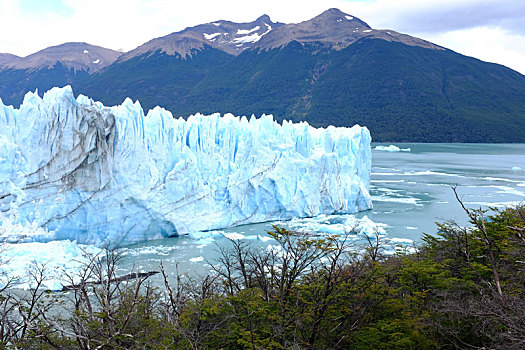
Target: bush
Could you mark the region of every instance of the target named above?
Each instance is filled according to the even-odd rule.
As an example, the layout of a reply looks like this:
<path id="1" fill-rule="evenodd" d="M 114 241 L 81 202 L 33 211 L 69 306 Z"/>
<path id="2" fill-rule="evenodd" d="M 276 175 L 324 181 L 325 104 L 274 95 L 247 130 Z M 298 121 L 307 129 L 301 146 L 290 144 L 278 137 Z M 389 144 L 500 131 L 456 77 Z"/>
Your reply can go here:
<path id="1" fill-rule="evenodd" d="M 211 274 L 197 281 L 179 276 L 172 280 L 159 268 L 164 277 L 164 285 L 154 286 L 148 283 L 149 274 L 119 277 L 115 274 L 119 253 L 106 250 L 105 255 L 93 257 L 67 293 L 50 293 L 41 289 L 43 268 L 35 270 L 36 288 L 28 293 L 16 293 L 8 289 L 0 291 L 0 340 L 6 348 L 43 349 L 213 349 L 217 348 L 252 349 L 399 349 L 468 348 L 521 349 L 525 347 L 525 240 L 525 208 L 517 207 L 499 211 L 487 217 L 484 211 L 464 208 L 472 223 L 472 228 L 464 228 L 452 222 L 438 224 L 441 233 L 436 237 L 425 235 L 423 244 L 415 253 L 386 256 L 381 254 L 380 240 L 369 240 L 368 245 L 359 250 L 345 237 L 308 237 L 276 227 L 271 234 L 281 248 L 268 250 L 255 249 L 239 241 L 233 241 L 231 249 L 220 248 L 221 254 Z"/>

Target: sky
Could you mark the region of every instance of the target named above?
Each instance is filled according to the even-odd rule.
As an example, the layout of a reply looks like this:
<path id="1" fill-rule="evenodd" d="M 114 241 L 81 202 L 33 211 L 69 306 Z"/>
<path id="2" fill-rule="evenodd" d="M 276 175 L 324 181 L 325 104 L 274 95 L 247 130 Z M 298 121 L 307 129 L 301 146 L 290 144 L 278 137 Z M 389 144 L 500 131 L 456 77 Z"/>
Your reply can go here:
<path id="1" fill-rule="evenodd" d="M 268 14 L 274 22 L 295 23 L 310 19 L 329 8 L 334 7 L 361 19 L 376 29 L 390 29 L 424 39 L 466 55 L 490 62 L 499 63 L 525 74 L 525 0 L 313 0 L 265 0 L 259 1 L 231 0 L 31 0 L 0 0 L 0 52 L 25 56 L 47 47 L 67 42 L 80 41 L 117 50 L 128 51 L 153 38 L 181 30 L 186 27 L 222 19 L 238 22 L 250 22 L 263 14 Z"/>

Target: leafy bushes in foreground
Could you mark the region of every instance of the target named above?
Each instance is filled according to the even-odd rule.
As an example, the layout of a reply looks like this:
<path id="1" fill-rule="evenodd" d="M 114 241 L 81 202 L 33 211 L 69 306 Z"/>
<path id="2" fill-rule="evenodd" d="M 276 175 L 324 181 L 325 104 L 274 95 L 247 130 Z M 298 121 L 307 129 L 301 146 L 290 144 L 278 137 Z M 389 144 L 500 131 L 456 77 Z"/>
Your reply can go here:
<path id="1" fill-rule="evenodd" d="M 370 239 L 367 247 L 357 249 L 344 237 L 304 237 L 277 227 L 271 234 L 278 243 L 274 248 L 263 252 L 235 240 L 231 249 L 222 249 L 220 258 L 213 265 L 213 272 L 197 281 L 177 276 L 172 280 L 161 267 L 164 282 L 163 286 L 152 286 L 147 275 L 127 281 L 115 278 L 118 254 L 108 251 L 101 257 L 94 257 L 77 278 L 81 282 L 67 293 L 50 293 L 38 288 L 26 293 L 3 290 L 0 302 L 0 340 L 4 347 L 30 349 L 280 349 L 432 349 L 472 348 L 523 349 L 525 343 L 525 208 L 519 207 L 500 211 L 486 218 L 483 211 L 464 208 L 474 227 L 465 229 L 452 222 L 439 224 L 439 237 L 425 235 L 423 244 L 415 253 L 384 256 L 379 240 Z M 34 274 L 35 281 L 42 281 L 42 269 Z"/>

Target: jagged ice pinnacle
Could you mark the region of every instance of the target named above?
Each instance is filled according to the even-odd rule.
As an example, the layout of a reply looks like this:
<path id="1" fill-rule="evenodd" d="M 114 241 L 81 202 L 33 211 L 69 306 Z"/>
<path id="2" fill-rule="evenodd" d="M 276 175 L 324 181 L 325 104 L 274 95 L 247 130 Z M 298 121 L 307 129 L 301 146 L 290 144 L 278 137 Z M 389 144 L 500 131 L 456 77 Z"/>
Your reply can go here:
<path id="1" fill-rule="evenodd" d="M 75 100 L 71 87 L 50 89 L 41 99 L 36 93 L 28 93 L 19 109 L 4 105 L 0 100 L 0 218 L 4 231 L 1 235 L 7 241 L 45 241 L 57 239 L 72 239 L 81 243 L 118 245 L 205 230 L 219 229 L 242 224 L 337 213 L 350 213 L 371 208 L 369 189 L 371 163 L 370 134 L 365 127 L 315 129 L 306 123 L 283 122 L 281 126 L 270 116 L 246 119 L 230 115 L 192 116 L 186 120 L 173 118 L 170 112 L 157 106 L 145 116 L 140 104 L 127 98 L 121 106 L 107 107 L 82 95 Z M 25 226 L 35 227 L 32 237 L 20 237 L 14 227 Z"/>

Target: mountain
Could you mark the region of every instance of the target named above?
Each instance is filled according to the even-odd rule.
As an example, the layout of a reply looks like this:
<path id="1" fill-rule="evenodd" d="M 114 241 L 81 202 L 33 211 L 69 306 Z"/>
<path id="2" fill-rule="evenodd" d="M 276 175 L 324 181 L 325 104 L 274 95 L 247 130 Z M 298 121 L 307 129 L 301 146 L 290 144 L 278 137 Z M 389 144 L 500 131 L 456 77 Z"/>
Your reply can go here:
<path id="1" fill-rule="evenodd" d="M 222 20 L 187 28 L 180 32 L 170 34 L 166 36 L 154 39 L 121 56 L 118 62 L 121 63 L 140 56 L 152 54 L 158 52 L 173 56 L 179 56 L 183 58 L 187 56 L 191 56 L 194 50 L 202 50 L 205 46 L 217 49 L 232 55 L 237 55 L 245 50 L 255 47 L 258 41 L 274 29 L 285 25 L 283 23 L 273 23 L 267 15 L 263 15 L 253 22 L 245 23 L 236 23 Z"/>
<path id="2" fill-rule="evenodd" d="M 15 64 L 18 60 L 22 59 L 20 57 L 12 54 L 6 53 L 0 53 L 0 69 L 5 66 L 9 66 Z"/>
<path id="3" fill-rule="evenodd" d="M 150 41 L 122 55 L 110 65 L 97 71 L 83 71 L 87 75 L 79 79 L 70 79 L 75 91 L 95 98 L 107 105 L 119 104 L 127 97 L 139 100 L 146 110 L 160 104 L 177 116 L 188 116 L 195 113 L 231 112 L 240 115 L 271 113 L 278 120 L 306 121 L 315 126 L 349 126 L 358 123 L 369 128 L 375 141 L 452 142 L 525 142 L 525 76 L 506 67 L 467 57 L 430 42 L 391 30 L 375 29 L 356 17 L 335 9 L 329 9 L 313 19 L 294 24 L 275 23 L 266 15 L 247 23 L 236 23 L 222 20 L 192 27 Z M 15 100 L 7 98 L 12 89 L 8 86 L 0 95 L 8 104 Z M 1 71 L 0 83 L 6 72 Z"/>
<path id="4" fill-rule="evenodd" d="M 416 38 L 401 34 L 391 30 L 382 30 L 372 29 L 368 24 L 357 18 L 347 14 L 337 9 L 329 9 L 313 19 L 296 24 L 289 24 L 278 28 L 267 35 L 258 42 L 256 46 L 259 48 L 270 49 L 282 47 L 293 41 L 301 43 L 321 43 L 326 47 L 337 50 L 343 49 L 363 38 L 374 38 L 389 41 L 401 42 L 405 44 L 430 48 L 435 49 L 442 49 L 442 48 L 429 42 Z"/>
<path id="5" fill-rule="evenodd" d="M 0 97 L 5 101 L 16 105 L 20 104 L 26 92 L 37 89 L 45 91 L 57 85 L 77 84 L 86 79 L 95 72 L 113 63 L 121 54 L 120 52 L 81 42 L 73 42 L 47 48 L 25 57 L 20 57 L 9 54 L 0 54 Z"/>
<path id="6" fill-rule="evenodd" d="M 9 68 L 14 69 L 37 70 L 45 68 L 51 68 L 60 62 L 66 69 L 83 70 L 90 73 L 95 72 L 113 63 L 121 54 L 120 52 L 89 44 L 82 42 L 72 42 L 50 47 L 49 47 L 30 55 L 22 58 L 13 55 L 5 54 L 7 59 L 2 65 L 3 69 Z M 2 56 L 0 56 L 0 63 L 3 62 Z"/>
<path id="7" fill-rule="evenodd" d="M 187 28 L 182 31 L 170 34 L 166 36 L 154 39 L 121 56 L 117 62 L 120 63 L 142 55 L 149 55 L 158 51 L 171 55 L 179 55 L 184 58 L 192 54 L 192 50 L 202 50 L 205 46 L 220 50 L 229 54 L 236 56 L 249 49 L 270 49 L 282 47 L 293 41 L 304 43 L 320 42 L 333 49 L 342 49 L 362 38 L 379 38 L 390 41 L 398 41 L 407 44 L 439 49 L 440 47 L 423 40 L 400 34 L 394 31 L 374 30 L 364 22 L 357 18 L 346 14 L 337 9 L 330 9 L 312 19 L 298 24 L 273 23 L 268 15 L 264 15 L 252 22 L 244 23 L 236 23 L 222 20 Z"/>
<path id="8" fill-rule="evenodd" d="M 118 104 L 127 96 L 139 100 L 146 109 L 160 104 L 178 115 L 186 116 L 196 113 L 230 112 L 243 115 L 271 113 L 279 120 L 307 121 L 316 126 L 350 126 L 356 123 L 367 125 L 376 141 L 450 142 L 525 142 L 525 77 L 511 69 L 464 56 L 426 41 L 389 30 L 375 30 L 359 19 L 335 9 L 331 9 L 310 20 L 298 24 L 274 25 L 267 18 L 263 18 L 273 29 L 242 50 L 236 51 L 219 46 L 210 36 L 198 35 L 199 45 L 173 48 L 189 33 L 207 33 L 210 28 L 198 26 L 154 40 L 156 44 L 148 51 L 144 45 L 124 55 L 112 65 L 95 75 L 79 87 L 80 91 L 107 104 Z M 242 28 L 262 27 L 258 19 Z"/>

